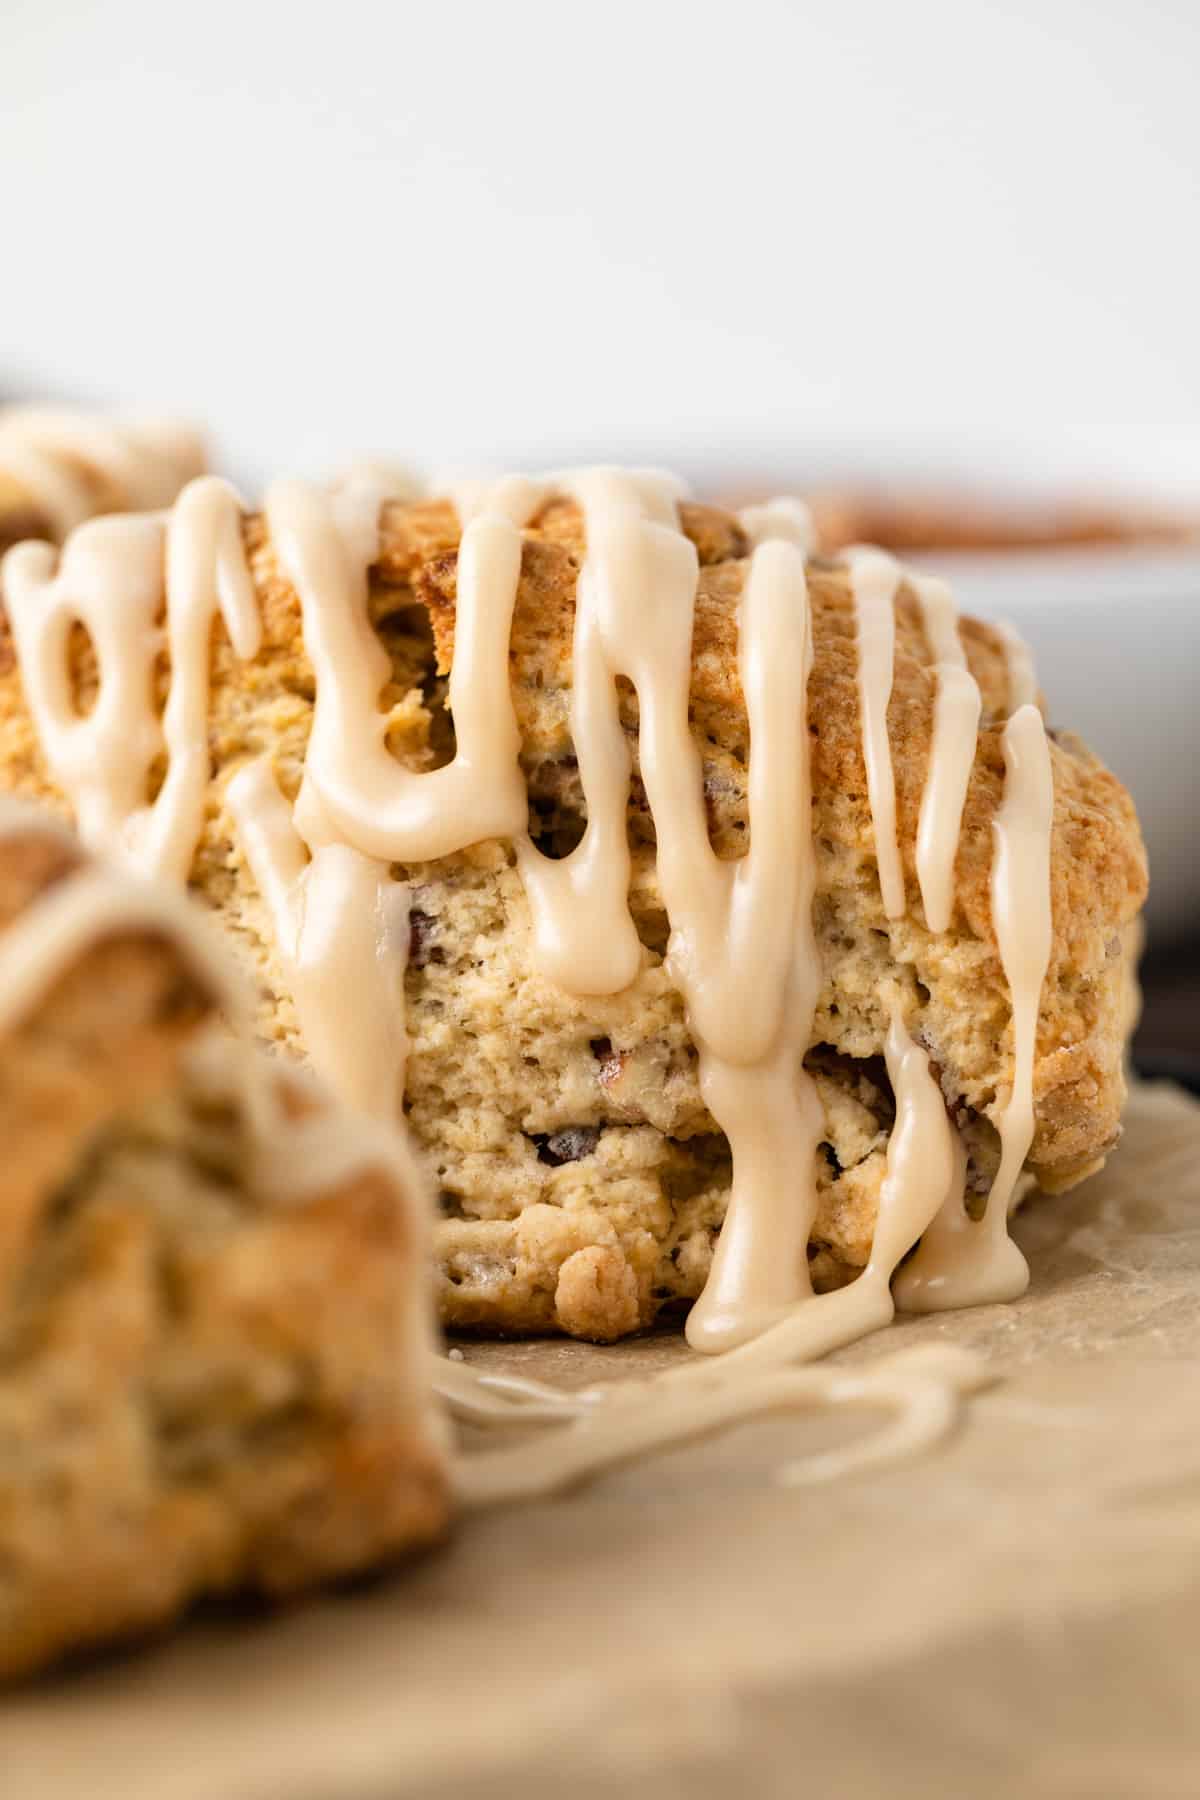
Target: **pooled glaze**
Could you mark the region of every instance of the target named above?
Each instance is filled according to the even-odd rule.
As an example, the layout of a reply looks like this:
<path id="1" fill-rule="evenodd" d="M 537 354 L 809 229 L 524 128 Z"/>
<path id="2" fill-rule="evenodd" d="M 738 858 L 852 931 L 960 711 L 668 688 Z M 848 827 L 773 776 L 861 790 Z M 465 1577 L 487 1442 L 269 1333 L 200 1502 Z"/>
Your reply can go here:
<path id="1" fill-rule="evenodd" d="M 508 1429 L 537 1425 L 544 1428 L 518 1444 L 458 1456 L 454 1465 L 454 1487 L 459 1503 L 470 1510 L 557 1494 L 636 1456 L 693 1440 L 755 1416 L 779 1411 L 857 1408 L 891 1417 L 891 1423 L 872 1428 L 849 1446 L 786 1464 L 776 1478 L 787 1485 L 825 1481 L 883 1466 L 931 1448 L 952 1429 L 964 1397 L 987 1383 L 986 1367 L 979 1358 L 954 1346 L 931 1346 L 881 1359 L 863 1368 L 789 1367 L 781 1363 L 726 1371 L 723 1358 L 710 1359 L 698 1371 L 703 1381 L 673 1382 L 669 1374 L 643 1382 L 623 1381 L 575 1395 L 512 1392 L 506 1401 L 492 1379 L 439 1358 L 434 1382 L 454 1413 L 496 1436 Z"/>

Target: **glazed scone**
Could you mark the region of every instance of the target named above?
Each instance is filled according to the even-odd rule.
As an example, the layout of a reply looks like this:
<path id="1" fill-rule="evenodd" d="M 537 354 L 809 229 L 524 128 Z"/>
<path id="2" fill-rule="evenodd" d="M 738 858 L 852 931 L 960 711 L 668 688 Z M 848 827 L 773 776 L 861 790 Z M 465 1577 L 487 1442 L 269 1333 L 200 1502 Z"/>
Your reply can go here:
<path id="1" fill-rule="evenodd" d="M 224 982 L 219 966 L 122 879 L 125 916 L 64 834 L 6 810 L 0 811 L 0 966 L 61 920 L 74 888 L 110 914 L 74 936 L 27 1005 L 4 1008 L 0 1069 L 6 1164 L 0 1183 L 0 1678 L 26 1675 L 69 1653 L 160 1627 L 198 1596 L 246 1588 L 281 1596 L 385 1562 L 442 1535 L 448 1505 L 441 1430 L 429 1391 L 422 1193 L 394 1158 L 363 1145 L 331 1158 L 329 1102 L 283 1066 L 254 1075 L 226 1037 L 208 1036 Z M 264 1108 L 293 1153 L 264 1137 Z M 297 1157 L 309 1156 L 317 1173 L 297 1180 Z"/>
<path id="2" fill-rule="evenodd" d="M 0 552 L 25 538 L 45 538 L 60 543 L 75 526 L 90 516 L 168 506 L 184 484 L 201 474 L 205 466 L 204 447 L 196 431 L 168 422 L 122 420 L 53 407 L 0 407 Z"/>
<path id="3" fill-rule="evenodd" d="M 642 948 L 636 977 L 615 994 L 579 996 L 535 966 L 528 901 L 510 837 L 491 837 L 425 862 L 392 865 L 409 896 L 407 1119 L 442 1195 L 437 1243 L 441 1316 L 453 1326 L 614 1338 L 650 1322 L 665 1305 L 696 1299 L 707 1278 L 730 1191 L 730 1147 L 701 1096 L 694 1037 L 665 959 L 668 925 L 640 763 L 637 694 L 619 682 L 621 722 L 631 761 L 629 903 Z M 847 567 L 815 559 L 808 566 L 814 660 L 807 688 L 815 886 L 811 918 L 821 976 L 806 1058 L 825 1120 L 815 1164 L 818 1206 L 808 1253 L 817 1286 L 838 1286 L 863 1268 L 870 1254 L 895 1105 L 883 1057 L 890 1001 L 897 998 L 935 1073 L 966 1155 L 968 1207 L 982 1209 L 1000 1161 L 996 1126 L 1014 1078 L 1012 997 L 997 948 L 990 894 L 994 831 L 1004 793 L 1004 729 L 1012 698 L 1005 640 L 986 625 L 963 619 L 960 639 L 983 706 L 959 833 L 952 918 L 936 933 L 925 918 L 916 871 L 917 820 L 929 766 L 937 677 L 916 594 L 906 582 L 896 596 L 894 677 L 887 712 L 905 905 L 899 918 L 885 913 L 864 756 L 854 606 Z M 1124 788 L 1075 739 L 1061 735 L 1048 747 L 1053 779 L 1050 958 L 1038 1018 L 1029 1170 L 1047 1191 L 1067 1186 L 1098 1166 L 1120 1136 L 1127 929 L 1144 899 L 1146 875 L 1136 817 Z M 288 969 L 228 799 L 230 781 L 250 760 L 267 754 L 288 803 L 300 791 L 316 686 L 296 595 L 262 516 L 243 525 L 263 639 L 252 658 L 236 657 L 220 622 L 214 628 L 208 746 L 213 770 L 190 881 L 220 916 L 259 985 L 261 1034 L 284 1050 L 303 1051 Z M 533 844 L 559 857 L 580 841 L 586 814 L 570 725 L 576 586 L 587 548 L 580 505 L 557 494 L 538 504 L 524 526 L 508 663 Z M 369 591 L 370 614 L 391 671 L 379 694 L 393 757 L 416 772 L 446 764 L 455 746 L 445 687 L 455 656 L 461 521 L 450 500 L 383 504 Z M 684 500 L 677 519 L 699 560 L 691 656 L 690 729 L 699 752 L 711 843 L 721 859 L 739 859 L 748 845 L 748 724 L 738 660 L 738 613 L 750 566 L 751 541 L 737 516 Z M 30 721 L 11 642 L 0 678 L 0 779 L 63 804 Z M 87 710 L 96 677 L 86 642 L 73 652 L 78 706 Z"/>

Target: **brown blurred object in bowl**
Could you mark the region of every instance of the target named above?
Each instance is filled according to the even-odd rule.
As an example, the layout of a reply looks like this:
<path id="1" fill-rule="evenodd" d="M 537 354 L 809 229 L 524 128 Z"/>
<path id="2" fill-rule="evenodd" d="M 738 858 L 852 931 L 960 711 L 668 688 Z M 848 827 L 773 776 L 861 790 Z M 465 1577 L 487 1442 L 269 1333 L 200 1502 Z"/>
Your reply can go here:
<path id="1" fill-rule="evenodd" d="M 806 494 L 821 549 L 834 550 L 849 543 L 871 543 L 902 554 L 923 551 L 989 551 L 1139 545 L 1182 545 L 1200 542 L 1200 509 L 1195 515 L 1135 501 L 1078 498 L 1046 499 L 950 486 L 850 485 L 817 487 Z"/>

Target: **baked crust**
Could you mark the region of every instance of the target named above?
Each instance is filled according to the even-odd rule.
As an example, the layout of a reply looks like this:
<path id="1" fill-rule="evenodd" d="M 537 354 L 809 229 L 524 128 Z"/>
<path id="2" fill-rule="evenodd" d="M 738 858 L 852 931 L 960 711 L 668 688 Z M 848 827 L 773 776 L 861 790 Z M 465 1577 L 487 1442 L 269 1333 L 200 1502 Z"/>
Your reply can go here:
<path id="1" fill-rule="evenodd" d="M 137 928 L 103 939 L 70 963 L 32 1011 L 0 1036 L 0 1121 L 6 1156 L 0 1183 L 0 1679 L 29 1674 L 69 1652 L 162 1626 L 198 1595 L 248 1588 L 280 1596 L 375 1565 L 442 1535 L 447 1486 L 419 1330 L 403 1314 L 407 1270 L 423 1280 L 424 1252 L 410 1194 L 387 1167 L 363 1159 L 357 1169 L 298 1199 L 260 1167 L 238 1077 L 220 1081 L 194 1063 L 196 1040 L 211 1019 L 215 1000 L 177 942 Z M 0 930 L 78 867 L 81 854 L 63 836 L 34 830 L 0 838 Z M 297 1122 L 326 1104 L 283 1067 L 268 1076 Z"/>
<path id="2" fill-rule="evenodd" d="M 412 883 L 414 934 L 408 981 L 410 1123 L 442 1190 L 445 1218 L 438 1232 L 442 1315 L 453 1325 L 615 1337 L 702 1288 L 729 1187 L 728 1148 L 702 1104 L 682 1006 L 661 965 L 667 929 L 654 869 L 653 830 L 636 770 L 636 695 L 622 683 L 621 706 L 633 753 L 631 906 L 646 952 L 641 976 L 623 995 L 581 1002 L 544 981 L 530 965 L 528 909 L 505 842 L 395 872 Z M 898 838 L 908 886 L 907 917 L 889 922 L 882 913 L 861 744 L 853 615 L 845 571 L 819 559 L 810 564 L 815 660 L 809 691 L 817 878 L 814 924 L 825 973 L 809 1060 L 826 1109 L 827 1141 L 819 1169 L 820 1206 L 811 1252 L 819 1284 L 843 1281 L 866 1262 L 893 1109 L 881 1063 L 887 983 L 899 984 L 970 1152 L 972 1189 L 982 1198 L 996 1167 L 996 1119 L 1012 1076 L 1011 1009 L 989 913 L 993 827 L 1003 788 L 1002 728 L 1008 700 L 1003 642 L 991 628 L 964 619 L 961 638 L 985 706 L 963 821 L 953 924 L 939 937 L 926 930 L 914 873 L 917 815 L 928 763 L 936 682 L 913 594 L 898 598 L 895 677 L 888 719 L 896 781 Z M 1032 1168 L 1043 1188 L 1065 1187 L 1099 1165 L 1119 1137 L 1125 1036 L 1126 931 L 1146 892 L 1145 860 L 1133 807 L 1122 785 L 1073 737 L 1054 735 L 1053 947 L 1039 1021 Z M 216 780 L 193 880 L 235 936 L 263 991 L 263 1035 L 294 1049 L 298 1036 L 266 918 L 222 797 L 230 774 L 249 756 L 270 752 L 287 795 L 297 791 L 314 692 L 296 597 L 280 573 L 263 520 L 251 518 L 245 534 L 264 618 L 264 644 L 253 664 L 239 665 L 216 627 L 210 740 Z M 578 838 L 584 806 L 568 731 L 574 589 L 585 545 L 579 508 L 555 498 L 527 528 L 509 659 L 535 840 L 561 851 Z M 458 517 L 446 500 L 384 506 L 381 554 L 371 582 L 371 610 L 392 662 L 390 744 L 408 766 L 428 769 L 451 753 L 444 683 L 453 658 Z M 688 503 L 680 517 L 701 558 L 690 695 L 714 846 L 725 857 L 743 854 L 749 831 L 746 803 L 747 726 L 737 667 L 736 607 L 748 566 L 746 537 L 731 513 Z M 47 784 L 9 659 L 0 679 L 0 773 L 14 786 L 45 793 Z"/>

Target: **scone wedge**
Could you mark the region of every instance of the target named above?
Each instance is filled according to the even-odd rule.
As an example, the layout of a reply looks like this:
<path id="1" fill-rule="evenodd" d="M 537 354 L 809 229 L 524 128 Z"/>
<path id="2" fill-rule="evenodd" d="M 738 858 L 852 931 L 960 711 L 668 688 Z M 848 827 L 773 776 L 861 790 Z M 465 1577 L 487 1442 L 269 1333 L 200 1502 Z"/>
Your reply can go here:
<path id="1" fill-rule="evenodd" d="M 1028 1178 L 1054 1192 L 1096 1169 L 1120 1138 L 1134 931 L 1147 880 L 1137 818 L 1124 787 L 1079 741 L 1047 725 L 1028 665 L 1001 630 L 954 614 L 947 597 L 893 563 L 804 556 L 801 514 L 785 505 L 739 515 L 694 501 L 657 473 L 593 470 L 420 501 L 277 484 L 258 515 L 211 489 L 184 492 L 139 605 L 174 632 L 180 660 L 155 655 L 102 604 L 124 569 L 118 543 L 76 532 L 59 564 L 23 546 L 4 563 L 10 637 L 0 644 L 0 782 L 76 812 L 87 830 L 144 861 L 162 852 L 219 917 L 258 987 L 260 1034 L 286 1052 L 311 1055 L 382 1111 L 401 1106 L 442 1199 L 436 1241 L 441 1315 L 452 1326 L 614 1339 L 700 1297 L 711 1278 L 740 1163 L 727 1118 L 738 1067 L 772 1067 L 775 1114 L 800 1109 L 748 1155 L 764 1197 L 754 1256 L 778 1303 L 849 1281 L 870 1263 L 897 1113 L 888 1034 L 903 1030 L 937 1084 L 961 1162 L 958 1218 L 1005 1214 Z M 1037 871 L 1025 889 L 1039 944 L 1023 985 L 997 930 L 997 883 L 1019 936 L 1022 886 L 1002 852 L 1023 753 L 1037 760 Z M 110 642 L 110 665 L 144 702 L 142 764 L 104 726 L 88 635 L 46 640 L 72 609 Z M 755 860 L 766 865 L 787 836 L 775 907 L 757 899 L 754 929 L 708 929 Z M 770 751 L 763 670 L 793 683 L 775 715 L 785 753 Z M 787 649 L 746 661 L 750 619 Z M 732 1107 L 747 1143 L 767 1084 Z M 96 751 L 82 773 L 68 694 Z M 194 742 L 163 703 L 182 692 L 193 712 Z M 940 703 L 955 690 L 953 781 Z M 703 1030 L 696 1009 L 714 983 L 726 997 Z M 212 595 L 204 631 L 187 626 L 196 594 Z M 940 860 L 945 907 L 933 907 L 929 868 Z M 313 928 L 335 918 L 357 921 L 357 937 Z M 1014 1095 L 1028 1114 L 1027 1142 L 1016 1141 Z M 188 796 L 182 774 L 201 763 L 205 776 Z"/>
<path id="2" fill-rule="evenodd" d="M 347 1140 L 344 1121 L 311 1082 L 242 1052 L 213 1021 L 237 1006 L 226 967 L 183 901 L 102 871 L 56 826 L 9 801 L 0 808 L 0 1102 L 5 1154 L 0 1180 L 0 1679 L 27 1675 L 71 1653 L 162 1627 L 196 1598 L 246 1589 L 278 1597 L 386 1563 L 441 1536 L 448 1511 L 442 1433 L 428 1385 L 429 1325 L 423 1188 L 400 1147 L 364 1127 Z"/>

